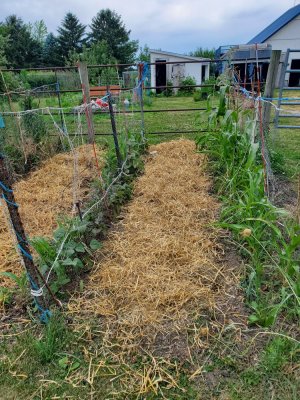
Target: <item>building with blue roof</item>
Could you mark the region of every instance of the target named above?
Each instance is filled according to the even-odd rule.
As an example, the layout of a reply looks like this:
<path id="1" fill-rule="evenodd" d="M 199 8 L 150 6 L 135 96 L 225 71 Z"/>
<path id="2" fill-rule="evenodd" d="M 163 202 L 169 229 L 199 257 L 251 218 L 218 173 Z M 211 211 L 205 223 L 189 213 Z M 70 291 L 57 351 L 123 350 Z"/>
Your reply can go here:
<path id="1" fill-rule="evenodd" d="M 282 60 L 284 59 L 287 49 L 299 49 L 299 52 L 292 52 L 289 61 L 290 69 L 300 69 L 300 3 L 288 10 L 259 33 L 250 40 L 244 47 L 248 46 L 248 51 L 251 55 L 251 47 L 258 45 L 263 45 L 267 46 L 266 51 L 259 52 L 261 76 L 266 77 L 267 71 L 267 67 L 271 54 L 270 48 L 271 50 L 282 50 Z M 238 62 L 238 59 L 241 54 L 241 45 L 238 46 L 230 46 L 231 50 L 227 53 L 231 58 L 235 59 L 234 65 L 239 71 L 242 78 L 244 79 L 245 74 L 248 75 L 247 72 L 243 72 L 245 63 L 248 64 L 245 60 L 251 57 L 245 53 L 244 61 Z M 292 74 L 286 74 L 286 83 L 290 86 L 300 86 L 299 75 L 291 73 Z M 221 55 L 223 47 L 221 46 L 216 53 L 216 57 L 226 59 L 226 53 Z M 252 67 L 247 64 L 247 70 Z"/>
<path id="2" fill-rule="evenodd" d="M 300 49 L 300 4 L 295 6 L 288 10 L 258 34 L 249 41 L 248 44 L 265 43 L 272 45 L 272 50 L 281 50 L 284 52 L 289 48 L 295 48 Z"/>

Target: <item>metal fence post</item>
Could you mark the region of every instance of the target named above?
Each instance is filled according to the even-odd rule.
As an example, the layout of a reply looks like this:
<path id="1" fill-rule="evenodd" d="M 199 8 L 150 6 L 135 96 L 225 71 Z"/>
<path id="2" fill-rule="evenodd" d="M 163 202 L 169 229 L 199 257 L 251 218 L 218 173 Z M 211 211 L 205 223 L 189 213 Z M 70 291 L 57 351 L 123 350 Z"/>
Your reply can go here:
<path id="1" fill-rule="evenodd" d="M 118 166 L 119 169 L 121 169 L 122 165 L 122 158 L 119 145 L 117 133 L 116 124 L 115 120 L 113 107 L 111 97 L 111 93 L 109 87 L 109 85 L 107 85 L 107 91 L 109 110 L 110 115 L 112 130 L 113 136 L 116 154 Z"/>

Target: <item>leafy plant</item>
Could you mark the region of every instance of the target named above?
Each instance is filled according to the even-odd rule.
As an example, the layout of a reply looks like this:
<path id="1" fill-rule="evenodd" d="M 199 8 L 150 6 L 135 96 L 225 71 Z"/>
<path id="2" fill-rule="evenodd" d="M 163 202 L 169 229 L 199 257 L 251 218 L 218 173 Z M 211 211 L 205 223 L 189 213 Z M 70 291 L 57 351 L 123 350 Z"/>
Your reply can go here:
<path id="1" fill-rule="evenodd" d="M 164 96 L 169 97 L 171 97 L 173 94 L 173 90 L 172 85 L 173 87 L 173 82 L 170 80 L 168 80 L 166 84 L 167 87 L 166 88 L 163 92 Z"/>
<path id="2" fill-rule="evenodd" d="M 190 76 L 188 76 L 181 80 L 180 85 L 181 86 L 178 91 L 178 94 L 181 95 L 189 95 L 194 93 L 195 89 L 194 85 L 196 85 L 196 79 Z M 190 86 L 192 87 L 187 87 Z"/>
<path id="3" fill-rule="evenodd" d="M 39 257 L 38 262 L 43 275 L 49 280 L 51 289 L 55 293 L 62 293 L 64 287 L 72 280 L 88 269 L 91 264 L 90 260 L 93 253 L 101 247 L 100 239 L 104 237 L 110 223 L 120 211 L 121 206 L 131 198 L 133 180 L 143 169 L 142 153 L 146 150 L 147 145 L 143 138 L 129 133 L 127 137 L 120 138 L 120 150 L 123 162 L 123 174 L 120 174 L 115 151 L 111 147 L 107 153 L 105 166 L 102 171 L 102 180 L 94 183 L 94 192 L 88 207 L 89 212 L 84 214 L 83 221 L 79 217 L 71 218 L 65 218 L 59 223 L 59 227 L 54 233 L 52 239 L 40 237 L 33 238 L 31 242 Z M 98 200 L 105 197 L 105 201 Z"/>
<path id="4" fill-rule="evenodd" d="M 8 304 L 10 304 L 12 297 L 12 291 L 5 287 L 0 287 L 0 306 L 4 306 Z"/>
<path id="5" fill-rule="evenodd" d="M 249 273 L 244 282 L 247 298 L 254 313 L 250 316 L 250 322 L 259 324 L 266 327 L 273 325 L 280 312 L 285 308 L 289 310 L 289 314 L 299 315 L 300 309 L 300 284 L 299 263 L 300 229 L 284 210 L 279 209 L 272 204 L 265 195 L 264 184 L 264 174 L 261 159 L 259 142 L 255 134 L 255 122 L 250 112 L 241 109 L 231 110 L 227 107 L 229 88 L 225 86 L 221 88 L 219 98 L 219 106 L 215 111 L 209 107 L 209 124 L 212 131 L 199 137 L 196 141 L 199 150 L 208 154 L 211 160 L 210 167 L 215 176 L 216 190 L 224 202 L 221 213 L 219 226 L 232 231 L 234 239 L 238 243 L 242 254 L 249 262 Z"/>
<path id="6" fill-rule="evenodd" d="M 202 95 L 201 90 L 196 90 L 193 95 L 193 98 L 195 102 L 198 102 L 202 100 Z"/>
<path id="7" fill-rule="evenodd" d="M 56 313 L 52 315 L 52 316 L 47 325 L 45 325 L 42 337 L 38 339 L 33 339 L 33 343 L 32 347 L 38 358 L 41 363 L 43 364 L 51 362 L 59 351 L 64 348 L 64 345 L 68 338 L 68 334 L 64 319 L 60 314 Z"/>

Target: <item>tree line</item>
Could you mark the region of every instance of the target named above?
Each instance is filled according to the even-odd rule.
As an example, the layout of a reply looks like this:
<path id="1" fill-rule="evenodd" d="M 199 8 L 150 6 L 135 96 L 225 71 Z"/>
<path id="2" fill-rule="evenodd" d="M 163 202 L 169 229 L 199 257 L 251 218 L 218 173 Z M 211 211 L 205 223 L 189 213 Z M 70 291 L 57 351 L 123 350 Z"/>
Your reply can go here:
<path id="1" fill-rule="evenodd" d="M 15 15 L 8 16 L 5 21 L 0 23 L 0 66 L 11 68 L 25 68 L 45 66 L 53 66 L 74 65 L 78 60 L 86 61 L 91 64 L 110 63 L 130 63 L 134 62 L 138 48 L 138 41 L 129 39 L 131 31 L 127 29 L 120 15 L 109 9 L 102 9 L 95 16 L 88 27 L 80 22 L 76 15 L 70 12 L 66 14 L 57 30 L 57 34 L 49 33 L 45 22 L 42 20 L 27 24 L 20 18 Z"/>

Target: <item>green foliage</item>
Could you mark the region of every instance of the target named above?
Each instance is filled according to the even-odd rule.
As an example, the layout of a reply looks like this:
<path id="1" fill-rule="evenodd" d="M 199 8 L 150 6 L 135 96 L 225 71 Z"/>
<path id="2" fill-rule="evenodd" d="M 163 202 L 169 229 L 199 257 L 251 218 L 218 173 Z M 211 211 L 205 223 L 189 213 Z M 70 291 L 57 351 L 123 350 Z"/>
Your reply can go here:
<path id="1" fill-rule="evenodd" d="M 152 100 L 151 96 L 147 95 L 143 97 L 144 106 L 151 107 L 153 104 L 153 98 Z"/>
<path id="2" fill-rule="evenodd" d="M 69 11 L 65 16 L 62 22 L 60 27 L 58 29 L 58 36 L 57 38 L 60 49 L 62 55 L 67 59 L 70 53 L 75 51 L 80 52 L 85 42 L 85 29 L 86 29 L 85 25 L 81 24 L 76 16 Z"/>
<path id="3" fill-rule="evenodd" d="M 195 102 L 199 102 L 199 101 L 203 100 L 201 90 L 196 90 L 193 95 L 193 98 Z"/>
<path id="4" fill-rule="evenodd" d="M 281 153 L 272 149 L 269 152 L 269 154 L 271 165 L 273 172 L 280 175 L 284 175 L 285 173 L 284 155 Z"/>
<path id="5" fill-rule="evenodd" d="M 200 91 L 201 97 L 202 99 L 206 99 L 215 92 L 215 86 L 204 86 L 206 87 L 201 87 Z M 216 84 L 216 80 L 215 78 L 211 78 L 202 83 L 204 83 L 206 85 L 214 85 Z"/>
<path id="6" fill-rule="evenodd" d="M 109 9 L 101 9 L 92 20 L 92 22 L 90 26 L 91 30 L 89 37 L 91 43 L 99 42 L 104 40 L 108 46 L 110 56 L 116 58 L 121 63 L 129 63 L 134 61 L 136 52 L 138 48 L 138 41 L 130 40 L 130 30 L 127 30 L 119 14 Z"/>
<path id="7" fill-rule="evenodd" d="M 27 26 L 24 23 L 20 17 L 19 19 L 16 15 L 12 15 L 7 17 L 4 24 L 6 30 L 6 34 L 8 38 L 8 43 L 5 50 L 5 55 L 7 59 L 8 65 L 14 68 L 19 68 L 30 67 L 39 64 L 41 57 L 42 47 L 39 42 L 38 42 L 32 38 Z"/>
<path id="8" fill-rule="evenodd" d="M 75 50 L 69 54 L 69 60 L 71 65 L 75 65 L 79 61 L 85 61 L 88 65 L 111 64 L 116 63 L 116 59 L 110 55 L 110 51 L 107 43 L 105 40 L 101 40 L 101 41 L 94 43 L 90 46 L 84 46 L 82 51 L 79 55 Z M 115 81 L 117 72 L 115 68 L 102 68 L 96 69 L 94 68 L 89 70 L 89 79 L 92 84 L 97 85 L 103 85 L 110 84 Z"/>
<path id="9" fill-rule="evenodd" d="M 22 71 L 20 74 L 20 78 L 22 81 L 24 86 L 28 87 L 30 89 L 36 88 L 41 86 L 48 85 L 52 84 L 56 82 L 56 78 L 54 73 L 52 72 L 46 72 L 26 71 Z M 52 87 L 52 91 L 56 88 Z"/>
<path id="10" fill-rule="evenodd" d="M 145 43 L 144 47 L 140 47 L 139 50 L 138 61 L 148 62 L 149 64 L 150 60 L 150 49 L 148 45 L 146 44 Z"/>
<path id="11" fill-rule="evenodd" d="M 58 39 L 51 33 L 49 33 L 46 38 L 43 47 L 42 55 L 42 59 L 43 65 L 48 66 L 63 66 L 65 61 L 63 56 L 60 51 L 60 47 Z"/>
<path id="12" fill-rule="evenodd" d="M 0 91 L 2 92 L 13 91 L 16 89 L 25 88 L 25 86 L 19 74 L 17 74 L 9 72 L 2 72 L 2 76 L 0 76 Z M 4 101 L 7 101 L 7 99 L 1 99 L 2 104 L 6 102 Z"/>
<path id="13" fill-rule="evenodd" d="M 62 315 L 54 313 L 50 319 L 48 324 L 44 327 L 43 336 L 37 340 L 32 336 L 32 343 L 31 348 L 34 352 L 39 362 L 43 365 L 52 362 L 59 352 L 64 348 L 65 344 L 68 340 L 68 334 L 70 335 L 67 330 L 65 321 Z"/>
<path id="14" fill-rule="evenodd" d="M 22 274 L 21 276 L 18 276 L 11 272 L 0 272 L 0 275 L 8 278 L 14 281 L 20 289 L 23 289 L 27 287 L 27 279 L 26 274 Z"/>
<path id="15" fill-rule="evenodd" d="M 53 235 L 53 239 L 47 239 L 42 237 L 33 238 L 31 243 L 39 256 L 39 263 L 42 273 L 46 275 L 51 272 L 51 288 L 55 294 L 67 284 L 71 281 L 71 278 L 79 274 L 84 267 L 84 262 L 87 261 L 87 257 L 96 246 L 94 241 L 87 245 L 89 233 L 93 225 L 88 221 L 82 221 L 78 218 L 72 219 L 65 219 L 60 225 Z M 60 256 L 57 258 L 57 253 Z"/>
<path id="16" fill-rule="evenodd" d="M 120 149 L 122 155 L 124 174 L 117 179 L 116 178 L 120 173 L 114 149 L 110 148 L 107 153 L 105 166 L 102 172 L 103 184 L 95 183 L 94 194 L 89 206 L 91 210 L 82 221 L 79 217 L 71 218 L 66 218 L 60 222 L 59 227 L 54 233 L 52 239 L 40 237 L 31 239 L 31 243 L 39 257 L 38 261 L 41 271 L 46 277 L 50 276 L 50 285 L 53 292 L 62 294 L 65 286 L 76 279 L 83 271 L 87 271 L 90 266 L 90 260 L 93 252 L 101 248 L 101 238 L 103 238 L 112 219 L 119 214 L 122 205 L 131 198 L 132 190 L 132 180 L 143 170 L 143 162 L 140 155 L 146 150 L 146 145 L 141 136 L 128 135 L 128 137 L 120 137 Z M 99 198 L 103 198 L 104 194 L 109 188 L 105 202 L 99 202 Z"/>
<path id="17" fill-rule="evenodd" d="M 196 79 L 190 76 L 188 76 L 181 80 L 180 85 L 181 86 L 187 86 L 192 85 L 190 86 L 196 85 Z M 181 95 L 189 95 L 194 93 L 195 89 L 195 87 L 180 87 L 178 91 L 178 94 Z"/>
<path id="18" fill-rule="evenodd" d="M 30 33 L 30 34 L 33 39 L 34 40 L 42 45 L 43 45 L 47 36 L 48 30 L 47 32 L 47 27 L 44 21 L 45 20 L 39 20 L 32 23 L 34 24 L 30 23 L 27 24 L 27 28 Z"/>
<path id="19" fill-rule="evenodd" d="M 168 80 L 166 84 L 167 87 L 166 88 L 163 92 L 163 95 L 167 97 L 169 97 L 173 95 L 173 90 L 172 85 L 173 87 L 173 82 L 169 80 Z"/>
<path id="20" fill-rule="evenodd" d="M 214 59 L 215 55 L 215 50 L 213 47 L 212 49 L 199 47 L 194 51 L 192 53 L 191 51 L 189 55 L 194 57 L 198 57 Z"/>
<path id="21" fill-rule="evenodd" d="M 228 110 L 226 96 L 229 88 L 223 87 L 220 92 L 219 106 L 217 110 L 210 110 L 209 121 L 212 131 L 199 137 L 196 142 L 199 150 L 209 154 L 211 161 L 211 168 L 215 175 L 215 186 L 218 193 L 226 204 L 222 209 L 220 226 L 232 231 L 235 239 L 240 245 L 242 255 L 249 261 L 250 270 L 245 282 L 247 298 L 254 313 L 250 316 L 250 322 L 260 324 L 264 326 L 272 326 L 280 312 L 285 308 L 294 317 L 300 313 L 299 256 L 298 251 L 300 243 L 300 228 L 288 218 L 287 213 L 273 206 L 266 197 L 264 193 L 264 177 L 261 159 L 259 152 L 259 145 L 254 134 L 254 122 L 249 111 L 234 110 Z"/>
<path id="22" fill-rule="evenodd" d="M 22 120 L 23 124 L 24 132 L 28 138 L 32 138 L 34 143 L 39 144 L 47 137 L 48 132 L 45 120 L 41 115 L 34 113 L 28 113 L 23 116 Z M 26 96 L 23 102 L 24 110 L 30 110 L 35 108 L 33 98 L 29 96 Z"/>
<path id="23" fill-rule="evenodd" d="M 260 364 L 265 371 L 269 373 L 281 370 L 286 363 L 292 362 L 296 362 L 300 359 L 299 354 L 299 345 L 291 340 L 287 337 L 282 336 L 278 336 L 273 338 L 267 346 L 263 353 L 262 358 Z"/>
<path id="24" fill-rule="evenodd" d="M 0 305 L 2 309 L 3 307 L 4 306 L 10 304 L 12 299 L 12 291 L 7 288 L 3 287 L 0 287 Z"/>
<path id="25" fill-rule="evenodd" d="M 8 44 L 9 38 L 9 36 L 3 36 L 1 33 L 0 35 L 0 67 L 3 66 L 5 66 L 7 63 L 7 59 L 5 53 Z"/>

